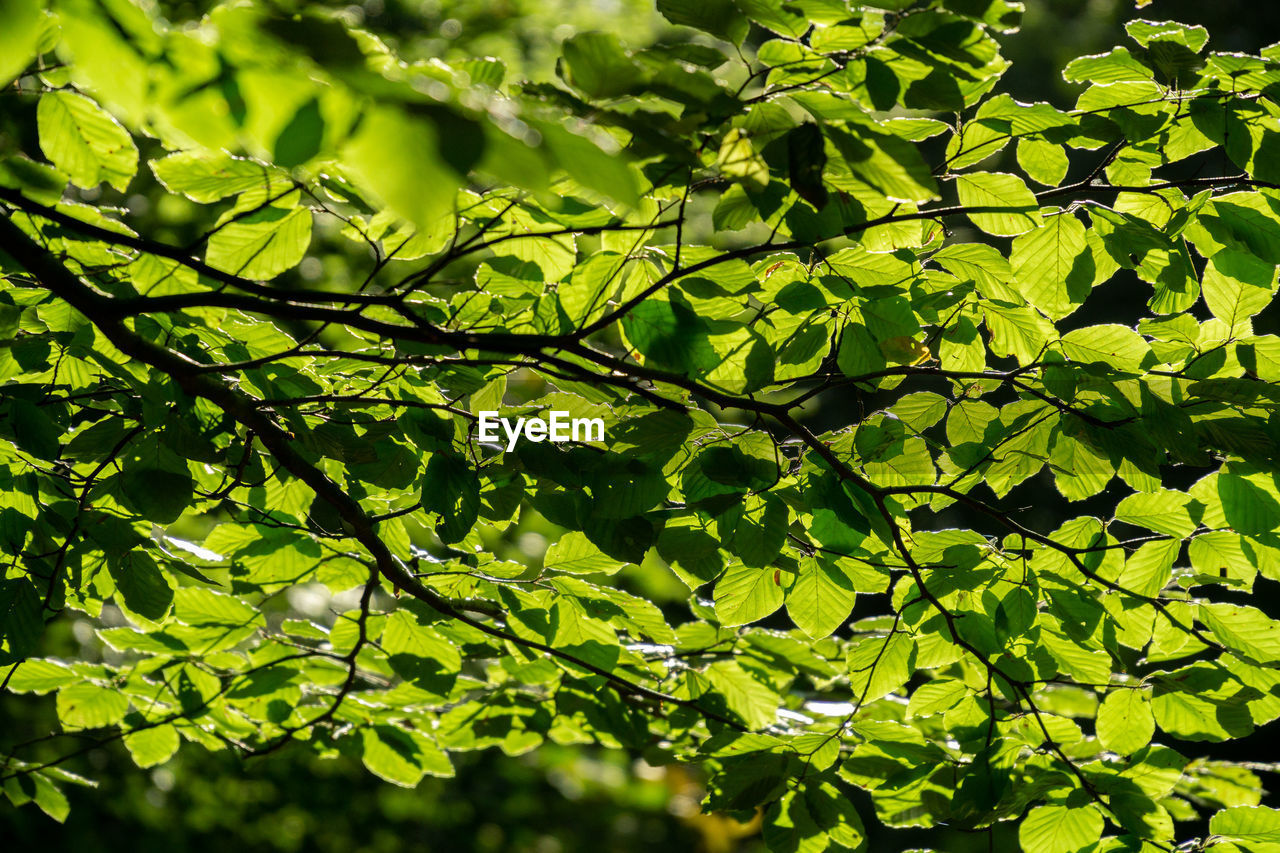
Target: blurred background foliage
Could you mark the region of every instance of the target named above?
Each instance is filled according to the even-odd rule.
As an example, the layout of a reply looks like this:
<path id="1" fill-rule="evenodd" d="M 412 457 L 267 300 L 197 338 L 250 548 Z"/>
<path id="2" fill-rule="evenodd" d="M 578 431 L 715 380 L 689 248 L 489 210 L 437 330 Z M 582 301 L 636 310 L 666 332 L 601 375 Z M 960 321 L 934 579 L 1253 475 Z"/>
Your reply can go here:
<path id="1" fill-rule="evenodd" d="M 34 809 L 9 809 L 0 818 L 0 839 L 5 850 L 226 851 L 311 851 L 357 853 L 391 851 L 552 853 L 656 851 L 763 852 L 754 826 L 698 813 L 702 781 L 682 768 L 652 768 L 617 753 L 547 746 L 513 759 L 496 752 L 457 755 L 457 779 L 428 778 L 413 791 L 384 784 L 364 771 L 356 755 L 320 759 L 300 749 L 242 763 L 229 752 L 213 754 L 187 747 L 159 769 L 137 770 L 119 743 L 89 751 L 81 759 L 101 782 L 98 790 L 70 789 L 72 818 L 61 826 Z M 407 59 L 496 57 L 508 64 L 508 79 L 554 80 L 559 42 L 581 30 L 609 30 L 634 46 L 675 34 L 646 0 L 368 0 L 362 4 L 327 4 L 361 27 L 372 30 Z M 1082 87 L 1062 81 L 1060 70 L 1068 60 L 1125 42 L 1124 21 L 1146 16 L 1206 26 L 1214 50 L 1253 52 L 1280 39 L 1280 3 L 1257 0 L 1154 0 L 1138 10 L 1132 0 L 1028 0 L 1022 29 L 1001 39 L 1012 68 L 997 89 L 1022 100 L 1071 105 Z M 1007 824 L 990 837 L 937 830 L 878 832 L 870 823 L 869 853 L 885 853 L 916 845 L 961 853 L 1017 844 Z M 52 694 L 43 705 L 7 703 L 0 739 L 10 742 L 55 725 Z M 85 659 L 92 648 L 89 625 L 63 621 L 50 624 L 50 654 Z M 684 590 L 668 575 L 641 567 L 618 577 L 655 600 L 683 598 Z M 1046 529 L 1061 500 L 1047 479 L 1020 487 L 1026 505 L 1043 514 Z M 1127 298 L 1123 282 L 1112 285 L 1075 317 L 1081 325 L 1093 322 Z M 539 554 L 546 546 L 536 519 L 495 547 Z M 159 13 L 175 23 L 200 17 L 213 2 L 154 2 Z M 134 195 L 120 201 L 144 219 L 155 200 L 183 203 L 139 181 Z M 299 270 L 305 278 L 343 278 L 343 257 L 331 254 Z M 1242 759 L 1259 750 L 1256 736 L 1208 750 L 1216 757 Z M 281 613 L 334 607 L 322 594 L 308 601 L 305 589 L 280 605 Z M 156 211 L 157 222 L 196 222 L 177 211 Z M 26 132 L 0 115 L 0 135 Z M 1258 333 L 1276 332 L 1276 318 L 1262 317 Z M 286 8 L 321 5 L 300 0 L 275 3 Z M 182 243 L 184 234 L 155 234 Z M 847 421 L 847 412 L 830 412 L 832 418 Z M 858 606 L 877 607 L 869 595 Z M 1135 305 L 1146 298 L 1134 287 Z"/>

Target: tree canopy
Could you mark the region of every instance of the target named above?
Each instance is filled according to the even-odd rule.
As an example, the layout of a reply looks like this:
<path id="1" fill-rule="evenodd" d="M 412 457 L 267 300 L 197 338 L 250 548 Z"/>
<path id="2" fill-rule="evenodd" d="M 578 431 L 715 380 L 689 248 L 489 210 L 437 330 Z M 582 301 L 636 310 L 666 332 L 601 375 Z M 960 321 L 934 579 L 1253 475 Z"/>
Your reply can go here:
<path id="1" fill-rule="evenodd" d="M 1270 334 L 1280 250 L 1280 45 L 1251 54 L 1217 51 L 1206 28 L 1135 18 L 1123 44 L 1064 66 L 1074 103 L 1020 103 L 1001 89 L 1012 69 L 998 38 L 1018 28 L 1023 5 L 1009 0 L 658 0 L 659 23 L 575 32 L 558 45 L 553 79 L 470 49 L 409 59 L 346 10 L 303 4 L 223 3 L 190 20 L 130 0 L 0 1 L 0 550 L 0 668 L 6 709 L 52 703 L 56 729 L 6 731 L 0 783 L 9 803 L 68 819 L 67 786 L 94 784 L 84 754 L 114 740 L 146 769 L 189 750 L 353 756 L 394 786 L 452 775 L 458 754 L 590 747 L 706 775 L 704 808 L 758 827 L 771 852 L 864 850 L 871 827 L 1015 828 L 1024 851 L 1280 850 L 1280 812 L 1262 805 L 1269 765 L 1214 753 L 1280 716 L 1280 612 L 1266 586 L 1280 579 L 1280 337 Z M 604 422 L 603 441 L 480 440 L 480 413 L 545 419 L 552 411 Z"/>

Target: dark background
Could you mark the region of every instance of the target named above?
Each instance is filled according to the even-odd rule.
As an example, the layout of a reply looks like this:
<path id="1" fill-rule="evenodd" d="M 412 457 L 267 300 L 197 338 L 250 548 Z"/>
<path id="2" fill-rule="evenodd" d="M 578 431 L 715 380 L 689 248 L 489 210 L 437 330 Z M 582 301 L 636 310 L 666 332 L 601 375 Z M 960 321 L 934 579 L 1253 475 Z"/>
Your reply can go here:
<path id="1" fill-rule="evenodd" d="M 575 853 L 579 851 L 759 851 L 763 844 L 723 820 L 692 814 L 701 792 L 696 777 L 646 767 L 621 754 L 548 746 L 514 759 L 495 752 L 457 756 L 457 779 L 427 779 L 415 790 L 398 789 L 367 774 L 356 758 L 319 759 L 301 747 L 244 763 L 229 753 L 210 754 L 188 744 L 167 766 L 147 771 L 137 770 L 119 745 L 97 749 L 68 766 L 100 781 L 97 790 L 69 788 L 73 812 L 61 827 L 31 807 L 0 810 L 0 843 L 6 850 L 253 851 L 518 851 L 530 853 Z M 608 29 L 639 45 L 664 29 L 648 0 L 459 0 L 369 0 L 346 11 L 412 58 L 497 55 L 509 62 L 514 76 L 551 77 L 556 43 L 576 29 Z M 1058 71 L 1070 59 L 1126 42 L 1122 22 L 1134 17 L 1172 19 L 1208 28 L 1212 50 L 1253 52 L 1280 39 L 1280 4 L 1263 0 L 1157 0 L 1141 11 L 1122 0 L 1029 0 L 1022 32 L 1001 38 L 1013 68 L 998 89 L 1024 101 L 1044 100 L 1069 108 L 1082 87 L 1063 82 Z M 869 826 L 872 853 L 927 846 L 949 851 L 987 850 L 989 843 L 1016 848 L 1016 828 L 1002 825 L 993 838 L 936 830 L 890 831 Z M 1144 312 L 1149 286 L 1122 274 L 1097 290 L 1070 323 L 1133 322 Z M 1067 505 L 1044 475 L 1015 490 L 1005 505 L 1024 509 L 1019 518 L 1036 529 L 1053 530 L 1062 520 L 1090 511 L 1089 503 Z M 56 727 L 52 698 L 0 696 L 0 742 L 7 744 Z M 1270 731 L 1224 745 L 1181 744 L 1187 755 L 1266 761 L 1273 756 Z M 823 427 L 847 424 L 876 400 L 828 399 L 816 416 Z M 67 621 L 49 626 L 50 653 L 74 654 L 80 640 Z M 159 7 L 174 22 L 198 16 L 209 4 L 161 2 Z M 1260 578 L 1256 601 L 1273 613 L 1280 610 L 1278 586 Z M 1178 167 L 1199 174 L 1220 174 L 1225 164 L 1195 160 Z M 854 616 L 868 615 L 886 606 L 882 595 L 863 597 Z M 980 521 L 956 515 L 931 521 L 937 525 L 982 528 Z M 1260 333 L 1279 330 L 1274 312 L 1260 318 Z M 1206 471 L 1170 473 L 1183 488 Z M 1101 506 L 1113 506 L 1118 493 L 1092 499 Z M 1204 827 L 1180 827 L 1180 834 L 1204 834 Z"/>

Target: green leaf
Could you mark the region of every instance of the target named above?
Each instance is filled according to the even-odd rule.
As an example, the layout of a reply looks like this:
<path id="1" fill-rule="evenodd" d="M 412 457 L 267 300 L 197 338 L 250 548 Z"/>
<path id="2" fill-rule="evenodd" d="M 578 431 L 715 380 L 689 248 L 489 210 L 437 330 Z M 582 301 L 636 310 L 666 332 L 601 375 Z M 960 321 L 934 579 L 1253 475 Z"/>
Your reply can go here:
<path id="1" fill-rule="evenodd" d="M 124 736 L 124 742 L 135 764 L 142 769 L 166 763 L 179 749 L 179 737 L 175 726 L 165 724 L 136 730 Z"/>
<path id="2" fill-rule="evenodd" d="M 1150 347 L 1137 332 L 1130 328 L 1115 324 L 1104 324 L 1074 330 L 1061 337 L 1061 350 L 1071 360 L 1086 363 L 1099 363 L 1120 370 L 1138 372 L 1151 354 Z"/>
<path id="3" fill-rule="evenodd" d="M 745 625 L 763 619 L 782 606 L 784 599 L 778 570 L 768 567 L 756 567 L 738 564 L 730 567 L 717 582 L 714 590 L 715 612 L 721 623 L 727 626 Z"/>
<path id="4" fill-rule="evenodd" d="M 1202 288 L 1206 304 L 1215 317 L 1223 321 L 1234 334 L 1248 334 L 1251 330 L 1250 319 L 1268 305 L 1274 296 L 1276 284 L 1276 267 L 1256 257 L 1231 250 L 1224 250 L 1210 258 L 1204 272 Z"/>
<path id="5" fill-rule="evenodd" d="M 1280 624 L 1270 618 L 1262 611 L 1254 607 L 1221 603 L 1206 603 L 1199 606 L 1200 619 L 1224 645 L 1260 664 L 1269 665 L 1280 659 Z"/>
<path id="6" fill-rule="evenodd" d="M 1209 828 L 1211 833 L 1228 841 L 1238 842 L 1248 845 L 1252 843 L 1269 845 L 1280 844 L 1280 810 L 1259 806 L 1234 806 L 1218 812 L 1210 818 Z"/>
<path id="7" fill-rule="evenodd" d="M 366 768 L 382 779 L 404 787 L 415 788 L 424 775 L 453 776 L 453 771 L 448 756 L 424 736 L 415 732 L 407 732 L 388 726 L 379 725 L 363 729 L 361 733 L 362 759 Z"/>
<path id="8" fill-rule="evenodd" d="M 379 642 L 389 657 L 390 664 L 396 672 L 419 687 L 440 695 L 448 695 L 454 684 L 462 662 L 460 651 L 445 637 L 432 627 L 420 624 L 411 612 L 398 609 L 387 617 Z"/>
<path id="9" fill-rule="evenodd" d="M 970 220 L 982 231 L 995 236 L 1016 236 L 1035 228 L 1041 221 L 1038 202 L 1022 180 L 1011 174 L 979 172 L 955 175 L 955 183 L 960 204 L 966 208 Z"/>
<path id="10" fill-rule="evenodd" d="M 627 55 L 617 37 L 611 34 L 599 32 L 578 33 L 562 43 L 564 70 L 567 82 L 591 98 L 611 98 L 630 93 L 642 80 L 639 66 Z"/>
<path id="11" fill-rule="evenodd" d="M 1043 225 L 1015 238 L 1010 257 L 1015 278 L 1027 302 L 1053 320 L 1063 319 L 1084 303 L 1091 290 L 1095 271 L 1092 254 L 1087 244 L 1085 227 L 1073 214 L 1064 212 L 1046 217 Z"/>
<path id="12" fill-rule="evenodd" d="M 792 189 L 816 209 L 821 210 L 827 203 L 829 196 L 823 181 L 823 171 L 827 158 L 825 153 L 823 136 L 817 125 L 805 122 L 788 133 L 786 138 L 788 161 L 788 178 Z"/>
<path id="13" fill-rule="evenodd" d="M 800 560 L 796 578 L 786 593 L 786 609 L 793 622 L 811 638 L 821 639 L 830 635 L 848 618 L 856 598 L 852 583 L 844 572 L 835 564 L 817 557 L 805 557 Z"/>
<path id="14" fill-rule="evenodd" d="M 1029 308 L 1009 307 L 992 304 L 984 304 L 984 320 L 991 333 L 991 349 L 998 356 L 1013 356 L 1023 363 L 1037 360 L 1055 332 L 1051 323 L 1039 313 Z"/>
<path id="15" fill-rule="evenodd" d="M 1068 63 L 1062 73 L 1063 79 L 1069 82 L 1089 82 L 1103 84 L 1128 81 L 1150 81 L 1154 79 L 1154 71 L 1135 57 L 1126 47 L 1117 47 L 1104 54 L 1076 58 Z"/>
<path id="16" fill-rule="evenodd" d="M 748 32 L 749 23 L 740 13 L 731 0 L 657 0 L 657 10 L 671 23 L 699 29 L 736 44 L 741 42 Z"/>
<path id="17" fill-rule="evenodd" d="M 225 154 L 200 151 L 185 151 L 172 154 L 160 159 L 150 161 L 150 166 L 157 179 L 171 192 L 179 193 L 194 201 L 208 203 L 244 192 L 257 191 L 266 199 L 284 190 L 285 181 L 278 171 L 250 160 L 232 157 Z"/>
<path id="18" fill-rule="evenodd" d="M 605 151 L 594 141 L 550 122 L 540 122 L 537 127 L 556 164 L 566 170 L 573 179 L 583 186 L 601 193 L 625 206 L 635 206 L 639 200 L 636 176 L 629 164 L 627 152 Z"/>
<path id="19" fill-rule="evenodd" d="M 911 675 L 917 661 L 917 646 L 911 639 L 901 632 L 895 632 L 886 637 L 864 639 L 849 647 L 846 658 L 850 681 L 850 690 L 855 702 L 860 706 L 881 698 L 901 688 Z"/>
<path id="20" fill-rule="evenodd" d="M 50 418 L 36 405 L 24 399 L 14 397 L 9 406 L 9 415 L 15 441 L 19 448 L 40 459 L 51 461 L 57 459 L 60 451 L 59 436 L 64 430 Z"/>
<path id="21" fill-rule="evenodd" d="M 737 128 L 732 128 L 725 135 L 720 146 L 716 164 L 722 174 L 741 183 L 747 190 L 762 191 L 769 183 L 769 172 L 767 164 L 755 150 L 747 133 Z"/>
<path id="22" fill-rule="evenodd" d="M 70 810 L 70 804 L 63 792 L 45 775 L 35 775 L 34 780 L 34 794 L 33 798 L 38 807 L 51 818 L 60 823 L 65 822 Z"/>
<path id="23" fill-rule="evenodd" d="M 1261 560 L 1257 547 L 1238 534 L 1227 531 L 1213 531 L 1192 538 L 1187 553 L 1192 566 L 1202 577 L 1236 578 L 1251 586 L 1257 571 L 1257 565 Z"/>
<path id="24" fill-rule="evenodd" d="M 8 690 L 15 692 L 30 692 L 42 694 L 77 681 L 78 677 L 71 669 L 58 661 L 43 659 L 26 659 L 9 675 Z"/>
<path id="25" fill-rule="evenodd" d="M 104 181 L 121 192 L 125 191 L 137 170 L 138 151 L 129 133 L 109 114 L 88 98 L 71 92 L 56 91 L 43 95 L 38 102 L 37 116 L 41 147 L 50 161 L 69 176 L 74 184 L 90 190 Z"/>
<path id="26" fill-rule="evenodd" d="M 0 89 L 6 88 L 35 59 L 43 22 L 40 5 L 32 0 L 0 0 L 0 19 L 6 23 L 0 31 Z"/>
<path id="27" fill-rule="evenodd" d="M 1030 811 L 1019 828 L 1019 840 L 1024 850 L 1033 850 L 1039 853 L 1077 853 L 1088 848 L 1099 840 L 1104 827 L 1104 819 L 1094 806 L 1087 806 L 1076 808 L 1061 806 L 1039 806 Z"/>
<path id="28" fill-rule="evenodd" d="M 1071 164 L 1062 146 L 1045 140 L 1030 138 L 1022 138 L 1018 143 L 1016 150 L 1017 161 L 1028 176 L 1038 183 L 1048 186 L 1057 186 L 1062 183 Z"/>
<path id="29" fill-rule="evenodd" d="M 166 524 L 174 522 L 189 508 L 194 492 L 194 483 L 186 470 L 153 467 L 143 464 L 133 464 L 125 468 L 120 477 L 120 489 L 139 514 L 157 523 Z"/>
<path id="30" fill-rule="evenodd" d="M 115 689 L 85 681 L 65 686 L 58 691 L 56 703 L 58 717 L 65 729 L 105 728 L 116 724 L 123 720 L 129 708 L 129 699 Z"/>
<path id="31" fill-rule="evenodd" d="M 1239 475 L 1222 473 L 1216 477 L 1216 498 L 1221 501 L 1222 512 L 1226 522 L 1235 532 L 1258 536 L 1270 534 L 1280 526 L 1280 504 L 1271 492 L 1251 480 Z"/>
<path id="32" fill-rule="evenodd" d="M 1117 504 L 1115 516 L 1117 520 L 1176 537 L 1180 539 L 1188 536 L 1195 531 L 1199 521 L 1191 516 L 1195 505 L 1191 498 L 1181 492 L 1162 490 L 1156 492 L 1140 492 L 1129 495 Z"/>
<path id="33" fill-rule="evenodd" d="M 365 114 L 357 131 L 343 149 L 342 155 L 358 184 L 402 218 L 427 233 L 438 227 L 452 211 L 455 192 L 461 182 L 461 176 L 440 156 L 424 156 L 424 152 L 438 152 L 444 143 L 437 129 L 431 122 L 391 107 L 378 107 Z"/>
<path id="34" fill-rule="evenodd" d="M 293 116 L 280 132 L 275 143 L 272 159 L 274 163 L 286 169 L 298 166 L 312 159 L 321 152 L 325 131 L 325 123 L 321 110 L 319 101 L 313 98 L 297 109 Z"/>
<path id="35" fill-rule="evenodd" d="M 839 152 L 843 161 L 856 176 L 881 192 L 887 199 L 905 202 L 923 202 L 940 198 L 937 183 L 917 148 L 910 142 L 894 135 L 881 133 L 863 125 L 851 125 L 848 132 L 830 127 L 827 133 Z"/>
<path id="36" fill-rule="evenodd" d="M 444 542 L 451 543 L 462 540 L 476 522 L 480 505 L 479 492 L 479 481 L 474 470 L 460 457 L 448 452 L 440 452 L 431 456 L 422 480 L 423 507 L 440 515 L 435 530 Z"/>
<path id="37" fill-rule="evenodd" d="M 206 262 L 217 269 L 247 278 L 263 280 L 270 279 L 296 266 L 305 255 L 311 240 L 311 212 L 302 206 L 289 209 L 273 206 L 268 207 L 228 221 L 208 240 Z"/>
<path id="38" fill-rule="evenodd" d="M 1106 749 L 1121 755 L 1130 755 L 1149 744 L 1155 730 L 1155 720 L 1148 695 L 1142 689 L 1111 689 L 1098 711 L 1096 728 L 1099 740 Z"/>
<path id="39" fill-rule="evenodd" d="M 263 617 L 257 610 L 231 595 L 213 590 L 187 586 L 174 591 L 174 616 L 184 624 L 195 626 L 231 626 L 236 627 L 263 622 Z"/>
<path id="40" fill-rule="evenodd" d="M 1138 18 L 1125 24 L 1125 31 L 1142 47 L 1150 47 L 1153 42 L 1162 41 L 1170 41 L 1182 44 L 1195 53 L 1203 49 L 1209 38 L 1207 30 L 1201 26 L 1189 26 L 1171 21 L 1155 22 Z"/>
<path id="41" fill-rule="evenodd" d="M 782 547 L 788 523 L 788 510 L 786 504 L 774 495 L 748 495 L 741 504 L 719 517 L 718 524 L 723 534 L 732 528 L 732 536 L 726 544 L 749 566 L 757 567 L 770 565 Z"/>
<path id="42" fill-rule="evenodd" d="M 705 322 L 685 303 L 680 301 L 648 300 L 633 308 L 624 319 L 623 329 L 628 339 L 638 351 L 657 365 L 684 372 L 709 371 L 721 361 L 709 339 Z"/>
<path id="43" fill-rule="evenodd" d="M 575 574 L 614 573 L 620 570 L 624 564 L 604 554 L 582 533 L 570 530 L 548 549 L 544 561 L 545 569 Z"/>
<path id="44" fill-rule="evenodd" d="M 112 577 L 126 610 L 153 622 L 159 622 L 165 617 L 174 598 L 173 589 L 153 558 L 147 552 L 134 550 L 128 553 L 119 562 L 110 564 Z"/>
<path id="45" fill-rule="evenodd" d="M 44 627 L 42 615 L 44 604 L 43 597 L 30 580 L 24 577 L 14 577 L 0 581 L 0 635 L 4 640 L 7 648 L 0 659 L 7 663 L 19 661 L 35 651 Z"/>
<path id="46" fill-rule="evenodd" d="M 1138 596 L 1156 597 L 1170 581 L 1171 570 L 1181 548 L 1181 542 L 1175 539 L 1144 543 L 1137 551 L 1128 557 L 1117 583 L 1126 590 Z"/>

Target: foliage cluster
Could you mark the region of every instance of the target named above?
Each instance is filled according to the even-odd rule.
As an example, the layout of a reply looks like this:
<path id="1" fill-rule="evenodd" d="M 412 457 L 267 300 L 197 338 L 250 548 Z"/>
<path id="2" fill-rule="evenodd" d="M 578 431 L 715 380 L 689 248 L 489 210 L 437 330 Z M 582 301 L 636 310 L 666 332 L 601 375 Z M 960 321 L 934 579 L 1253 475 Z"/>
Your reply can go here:
<path id="1" fill-rule="evenodd" d="M 976 831 L 1013 821 L 1027 851 L 1280 850 L 1280 812 L 1260 806 L 1265 767 L 1198 756 L 1196 743 L 1239 739 L 1280 715 L 1278 623 L 1248 593 L 1280 577 L 1279 338 L 1254 330 L 1275 295 L 1280 229 L 1280 47 L 1252 56 L 1211 51 L 1204 28 L 1135 19 L 1125 46 L 1070 62 L 1062 75 L 1082 90 L 1073 107 L 1019 103 L 997 89 L 1009 66 L 995 36 L 1016 28 L 1022 5 L 1006 0 L 658 0 L 679 36 L 639 47 L 598 31 L 564 40 L 556 82 L 516 83 L 497 59 L 408 61 L 338 12 L 230 2 L 185 25 L 123 0 L 2 0 L 0 58 L 7 149 L 0 151 L 0 549 L 0 663 L 7 692 L 53 697 L 62 729 L 12 747 L 0 772 L 6 797 L 65 819 L 71 760 L 104 740 L 120 740 L 142 768 L 166 763 L 183 744 L 260 756 L 290 745 L 359 757 L 373 774 L 400 786 L 452 775 L 454 753 L 595 744 L 661 765 L 695 762 L 709 774 L 706 809 L 761 820 L 769 849 L 791 853 L 863 848 L 865 818 L 892 827 L 947 825 Z M 607 422 L 604 445 L 485 447 L 472 434 L 477 411 L 530 415 L 555 408 Z M 41 649 L 46 623 L 71 611 L 92 622 L 94 656 L 57 660 Z M 1051 530 L 1025 523 L 1019 488 L 1049 481 L 1070 510 Z M 1128 287 L 1150 295 L 1133 315 L 1082 324 L 1079 309 Z M 335 609 L 306 615 L 281 604 L 322 590 Z M 1174 823 L 1204 817 L 1211 835 L 1188 839 Z M 129 201 L 139 185 L 159 189 L 152 212 Z M 873 792 L 874 816 L 852 806 L 853 788 Z M 684 585 L 678 606 L 653 593 L 663 583 Z"/>

